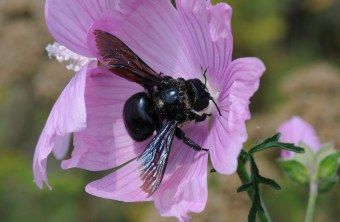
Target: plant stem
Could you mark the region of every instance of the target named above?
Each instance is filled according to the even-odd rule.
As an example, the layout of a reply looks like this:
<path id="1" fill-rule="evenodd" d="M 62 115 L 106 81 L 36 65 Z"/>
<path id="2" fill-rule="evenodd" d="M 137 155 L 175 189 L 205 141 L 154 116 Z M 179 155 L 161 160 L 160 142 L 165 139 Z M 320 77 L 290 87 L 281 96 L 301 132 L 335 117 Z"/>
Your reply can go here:
<path id="1" fill-rule="evenodd" d="M 246 161 L 243 161 L 239 159 L 237 171 L 237 173 L 239 177 L 243 184 L 248 183 L 250 180 L 250 178 L 246 168 Z M 261 203 L 263 210 L 263 212 L 258 212 L 258 215 L 261 221 L 264 222 L 272 222 L 272 221 L 266 208 L 261 198 Z M 249 197 L 252 201 L 253 193 L 254 193 L 253 190 L 248 190 L 250 191 L 247 191 Z"/>
<path id="2" fill-rule="evenodd" d="M 318 186 L 316 181 L 311 181 L 310 184 L 310 191 L 308 203 L 306 215 L 305 220 L 305 222 L 312 222 L 313 220 L 314 213 L 316 202 L 318 191 Z"/>

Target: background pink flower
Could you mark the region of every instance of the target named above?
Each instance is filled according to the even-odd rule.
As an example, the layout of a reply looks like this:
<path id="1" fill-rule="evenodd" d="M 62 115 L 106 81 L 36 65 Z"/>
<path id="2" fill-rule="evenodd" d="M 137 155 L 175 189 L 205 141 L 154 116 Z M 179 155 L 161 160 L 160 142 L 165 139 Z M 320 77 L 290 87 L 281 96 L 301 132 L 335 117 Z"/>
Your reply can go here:
<path id="1" fill-rule="evenodd" d="M 278 130 L 281 134 L 280 141 L 283 142 L 293 143 L 297 146 L 299 146 L 301 142 L 302 143 L 309 146 L 314 152 L 315 152 L 320 149 L 320 142 L 314 128 L 308 123 L 301 118 L 297 116 L 294 116 L 289 120 L 281 124 Z M 294 152 L 283 150 L 281 153 L 281 158 L 284 159 L 288 159 L 293 157 L 294 156 Z"/>
<path id="2" fill-rule="evenodd" d="M 212 118 L 201 123 L 190 123 L 183 128 L 187 136 L 203 147 L 209 148 L 209 152 L 213 166 L 219 173 L 232 174 L 237 168 L 237 157 L 247 136 L 245 121 L 250 118 L 249 99 L 258 88 L 260 77 L 265 69 L 263 63 L 255 58 L 243 58 L 232 61 L 231 7 L 221 3 L 213 6 L 210 1 L 200 0 L 177 0 L 175 9 L 168 0 L 127 0 L 121 1 L 111 0 L 46 0 L 46 22 L 51 33 L 60 44 L 79 55 L 100 60 L 95 44 L 93 31 L 97 29 L 109 32 L 122 40 L 140 57 L 157 72 L 187 79 L 198 78 L 204 81 L 202 70 L 207 69 L 207 88 L 221 110 L 222 116 L 218 115 L 216 108 L 212 105 L 208 107 L 208 111 L 213 113 Z M 62 162 L 63 169 L 76 167 L 94 171 L 115 168 L 139 156 L 150 141 L 134 142 L 127 133 L 122 118 L 122 111 L 125 101 L 136 92 L 144 91 L 142 87 L 117 76 L 102 67 L 96 67 L 96 61 L 91 61 L 80 70 L 66 87 L 54 106 L 39 140 L 34 157 L 34 169 L 35 181 L 40 188 L 43 182 L 47 183 L 46 168 L 47 157 L 52 151 L 64 153 L 65 141 L 69 133 L 74 133 L 74 148 L 71 158 Z M 158 190 L 150 197 L 140 189 L 142 181 L 139 177 L 137 161 L 133 160 L 126 165 L 103 178 L 87 185 L 86 191 L 100 197 L 124 201 L 153 201 L 162 216 L 175 216 L 181 221 L 188 221 L 188 212 L 199 212 L 204 209 L 207 198 L 207 169 L 208 153 L 194 151 L 175 139 L 171 151 L 164 178 Z"/>

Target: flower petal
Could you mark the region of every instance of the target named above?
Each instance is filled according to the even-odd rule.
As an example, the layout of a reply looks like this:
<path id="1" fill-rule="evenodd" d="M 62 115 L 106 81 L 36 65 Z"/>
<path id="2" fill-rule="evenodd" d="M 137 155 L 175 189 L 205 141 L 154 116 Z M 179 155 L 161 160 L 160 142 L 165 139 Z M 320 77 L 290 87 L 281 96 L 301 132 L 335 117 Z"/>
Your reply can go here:
<path id="1" fill-rule="evenodd" d="M 142 182 L 139 176 L 139 168 L 138 163 L 135 159 L 113 173 L 99 180 L 93 182 L 87 185 L 86 191 L 93 195 L 105 198 L 130 202 L 131 201 L 143 201 L 153 199 L 158 210 L 162 216 L 175 216 L 181 221 L 189 221 L 188 212 L 199 212 L 204 209 L 207 199 L 207 165 L 208 155 L 204 152 L 198 152 L 184 145 L 179 141 L 176 138 L 171 149 L 165 175 L 161 184 L 157 191 L 148 199 L 147 194 L 140 189 Z M 200 144 L 204 139 L 197 128 L 191 127 L 187 136 Z"/>
<path id="2" fill-rule="evenodd" d="M 205 207 L 207 199 L 207 169 L 208 153 L 204 151 L 196 151 L 176 139 L 175 139 L 170 152 L 169 161 L 167 165 L 166 172 L 162 182 L 158 190 L 154 193 L 153 198 L 156 207 L 162 216 L 174 216 L 180 221 L 187 221 L 191 218 L 188 215 L 189 212 L 201 212 Z M 191 125 L 185 129 L 186 136 L 198 144 L 202 144 L 204 143 L 206 132 L 203 131 L 208 127 L 203 126 Z M 204 123 L 200 123 L 200 125 L 208 125 Z"/>
<path id="3" fill-rule="evenodd" d="M 135 142 L 129 135 L 126 130 L 123 119 L 123 108 L 125 103 L 129 97 L 138 92 L 145 91 L 142 87 L 117 76 L 103 68 L 96 68 L 91 74 L 87 81 L 85 93 L 87 116 L 87 128 L 74 134 L 74 148 L 71 159 L 61 162 L 64 169 L 73 167 L 77 167 L 89 170 L 104 170 L 116 167 L 130 160 L 140 154 L 147 145 L 148 140 L 141 142 Z"/>
<path id="4" fill-rule="evenodd" d="M 176 3 L 181 19 L 181 30 L 184 36 L 186 44 L 192 53 L 191 55 L 196 59 L 196 66 L 200 67 L 205 70 L 206 69 L 212 78 L 216 80 L 220 79 L 226 70 L 231 61 L 233 38 L 232 40 L 231 25 L 231 17 L 232 11 L 230 6 L 224 3 L 220 3 L 213 6 L 210 1 L 202 0 L 178 0 Z M 201 73 L 196 73 L 196 78 L 201 78 Z"/>
<path id="5" fill-rule="evenodd" d="M 278 130 L 281 134 L 280 141 L 285 142 L 293 143 L 298 146 L 300 142 L 302 142 L 310 147 L 312 150 L 317 151 L 320 147 L 320 142 L 314 128 L 308 123 L 301 118 L 297 116 L 294 116 L 289 120 L 281 124 L 281 125 Z M 283 151 L 280 156 L 284 159 L 291 158 L 294 154 L 293 152 L 289 151 Z"/>
<path id="6" fill-rule="evenodd" d="M 109 1 L 105 0 L 46 0 L 45 13 L 46 21 L 49 31 L 57 41 L 71 50 L 79 54 L 89 57 L 93 57 L 95 56 L 89 52 L 87 45 L 87 32 L 91 25 L 102 16 L 105 11 L 117 11 L 126 14 L 131 13 L 137 0 L 123 0 L 125 1 L 113 0 Z"/>
<path id="7" fill-rule="evenodd" d="M 224 81 L 224 85 L 222 89 L 217 102 L 221 112 L 222 116 L 215 115 L 213 118 L 210 135 L 208 138 L 206 147 L 210 147 L 210 152 L 213 166 L 219 173 L 230 174 L 236 170 L 237 164 L 237 157 L 247 136 L 245 121 L 250 118 L 249 105 L 249 99 L 259 87 L 259 80 L 265 69 L 263 63 L 259 60 L 255 58 L 242 58 L 232 62 L 226 73 L 226 77 Z"/>
<path id="8" fill-rule="evenodd" d="M 66 155 L 68 151 L 71 137 L 71 134 L 65 134 L 67 135 L 59 136 L 57 134 L 55 141 L 55 146 L 53 150 L 52 151 L 55 157 L 60 160 L 61 159 L 63 159 Z"/>
<path id="9" fill-rule="evenodd" d="M 86 192 L 92 195 L 104 198 L 123 201 L 127 202 L 146 201 L 150 200 L 147 193 L 143 192 L 140 188 L 143 182 L 139 176 L 139 167 L 136 159 L 126 165 L 105 177 L 96 181 L 92 182 L 86 186 Z"/>
<path id="10" fill-rule="evenodd" d="M 91 62 L 80 70 L 71 80 L 65 88 L 54 105 L 48 118 L 45 126 L 40 136 L 34 155 L 33 167 L 35 182 L 39 188 L 43 188 L 43 181 L 50 187 L 48 184 L 46 172 L 46 164 L 48 155 L 50 154 L 57 144 L 61 144 L 57 141 L 72 132 L 78 131 L 86 127 L 86 113 L 84 96 L 86 79 L 87 75 L 91 69 L 95 68 L 97 62 Z"/>
<path id="11" fill-rule="evenodd" d="M 210 156 L 214 169 L 220 173 L 225 174 L 231 174 L 235 172 L 237 165 L 237 158 L 242 148 L 243 143 L 246 141 L 247 137 L 245 122 L 240 122 L 238 127 L 231 131 L 226 127 L 227 123 L 227 119 L 223 117 L 219 118 L 214 118 L 213 123 L 214 124 L 210 132 L 210 134 L 206 144 L 207 147 L 210 147 Z M 227 114 L 222 109 L 222 116 Z"/>
<path id="12" fill-rule="evenodd" d="M 88 41 L 93 54 L 97 53 L 93 31 L 97 29 L 108 32 L 116 36 L 126 44 L 145 62 L 158 73 L 163 73 L 174 77 L 191 78 L 195 72 L 201 73 L 200 67 L 192 65 L 194 64 L 183 41 L 182 33 L 179 28 L 179 17 L 177 12 L 170 2 L 167 0 L 153 1 L 155 0 L 145 0 L 138 5 L 133 13 L 126 15 L 119 13 L 107 13 L 105 17 L 95 23 L 89 32 Z"/>

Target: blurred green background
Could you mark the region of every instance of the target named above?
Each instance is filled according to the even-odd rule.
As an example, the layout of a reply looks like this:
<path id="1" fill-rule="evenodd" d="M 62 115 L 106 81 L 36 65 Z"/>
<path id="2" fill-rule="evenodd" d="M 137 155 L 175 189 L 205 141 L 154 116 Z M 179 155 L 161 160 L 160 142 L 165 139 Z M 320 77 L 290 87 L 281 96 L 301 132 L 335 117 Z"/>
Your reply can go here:
<path id="1" fill-rule="evenodd" d="M 65 69 L 65 64 L 60 64 L 53 60 L 49 60 L 44 49 L 46 45 L 53 42 L 44 22 L 44 0 L 0 0 L 0 7 L 0 221 L 9 222 L 34 221 L 110 221 L 114 222 L 153 221 L 175 221 L 174 218 L 161 218 L 151 203 L 125 203 L 97 198 L 85 193 L 84 186 L 89 182 L 107 173 L 93 173 L 75 169 L 65 171 L 59 170 L 59 163 L 52 158 L 49 159 L 48 172 L 50 183 L 53 187 L 52 192 L 45 188 L 42 192 L 33 184 L 32 167 L 32 160 L 36 142 L 51 108 L 58 95 L 73 74 Z M 252 56 L 260 57 L 266 65 L 267 70 L 261 81 L 261 88 L 253 98 L 251 106 L 253 117 L 248 123 L 249 136 L 248 147 L 267 136 L 273 134 L 280 123 L 296 114 L 304 118 L 316 127 L 322 142 L 333 142 L 340 148 L 340 27 L 340 1 L 330 0 L 232 0 L 227 2 L 233 7 L 234 58 Z M 285 179 L 277 164 L 278 152 L 272 151 L 258 157 L 262 174 L 275 179 L 282 185 L 283 190 L 279 192 L 263 188 L 264 199 L 275 222 L 296 222 L 303 221 L 308 191 L 306 187 L 299 186 Z M 236 188 L 241 184 L 236 176 L 225 176 L 212 173 L 209 177 L 209 198 L 205 212 L 193 215 L 193 221 L 221 222 L 232 221 L 246 221 L 249 202 L 245 194 L 236 194 Z M 339 185 L 328 194 L 320 195 L 317 205 L 315 221 L 339 221 L 338 216 L 340 209 L 340 194 Z"/>

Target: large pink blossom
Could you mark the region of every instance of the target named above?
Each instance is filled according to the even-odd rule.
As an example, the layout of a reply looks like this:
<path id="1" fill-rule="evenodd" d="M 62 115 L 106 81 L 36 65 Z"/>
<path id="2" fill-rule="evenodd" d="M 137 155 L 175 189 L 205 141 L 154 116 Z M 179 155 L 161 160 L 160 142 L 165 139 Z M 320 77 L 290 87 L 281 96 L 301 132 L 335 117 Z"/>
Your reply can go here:
<path id="1" fill-rule="evenodd" d="M 62 169 L 76 167 L 94 171 L 105 170 L 117 167 L 131 160 L 132 161 L 105 177 L 87 185 L 86 191 L 94 196 L 124 201 L 152 201 L 162 216 L 175 216 L 181 221 L 189 220 L 188 212 L 200 212 L 204 209 L 207 199 L 207 163 L 209 154 L 213 166 L 219 173 L 228 174 L 235 172 L 237 165 L 237 157 L 247 137 L 245 121 L 250 118 L 249 99 L 259 87 L 259 79 L 265 69 L 263 64 L 258 58 L 243 58 L 232 61 L 232 48 L 233 42 L 230 23 L 232 11 L 229 5 L 222 3 L 215 5 L 205 0 L 176 0 L 176 8 L 167 0 L 46 0 L 46 20 L 49 30 L 59 44 L 80 56 L 90 58 L 88 63 L 75 75 L 59 97 L 52 110 L 37 145 L 33 163 L 35 182 L 41 188 L 44 182 L 48 184 L 46 173 L 46 159 L 52 151 L 60 156 L 65 152 L 70 133 L 74 135 L 72 158 L 62 161 Z M 186 79 L 198 78 L 204 81 L 201 70 L 207 69 L 207 87 L 221 111 L 221 117 L 212 103 L 205 112 L 212 113 L 212 117 L 201 123 L 190 122 L 183 127 L 188 137 L 203 147 L 208 148 L 210 152 L 196 152 L 175 138 L 172 146 L 165 174 L 161 184 L 155 193 L 150 196 L 140 189 L 142 182 L 137 161 L 133 159 L 141 154 L 152 138 L 142 142 L 134 142 L 126 131 L 122 117 L 122 110 L 125 102 L 131 95 L 144 90 L 141 86 L 114 75 L 104 67 L 98 67 L 95 58 L 101 60 L 97 52 L 93 33 L 95 29 L 106 31 L 118 37 L 124 42 L 156 72 Z"/>
<path id="2" fill-rule="evenodd" d="M 285 122 L 280 125 L 278 130 L 281 134 L 280 141 L 284 142 L 293 143 L 297 146 L 298 146 L 302 143 L 308 146 L 315 152 L 320 149 L 320 143 L 319 138 L 316 133 L 314 128 L 307 122 L 298 116 L 293 116 L 292 118 Z M 295 152 L 283 150 L 282 152 L 281 150 L 281 158 L 284 159 L 289 159 L 293 157 Z"/>

